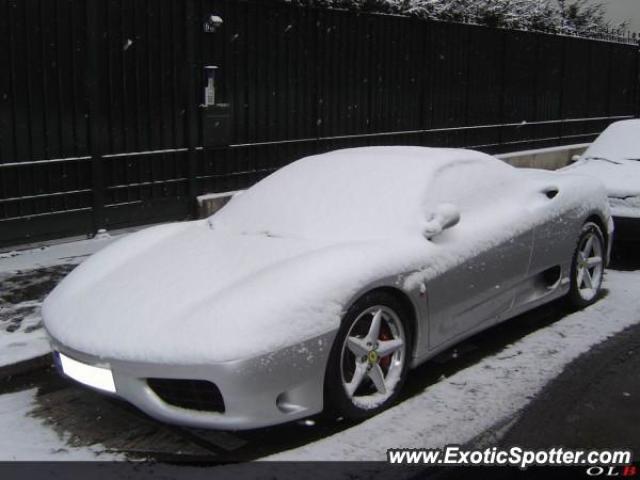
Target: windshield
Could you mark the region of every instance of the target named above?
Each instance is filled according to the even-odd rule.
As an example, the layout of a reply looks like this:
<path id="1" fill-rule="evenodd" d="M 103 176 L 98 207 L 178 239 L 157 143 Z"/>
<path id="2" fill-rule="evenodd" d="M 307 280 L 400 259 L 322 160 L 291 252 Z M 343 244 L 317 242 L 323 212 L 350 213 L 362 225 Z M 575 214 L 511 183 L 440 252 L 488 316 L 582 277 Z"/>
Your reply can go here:
<path id="1" fill-rule="evenodd" d="M 406 234 L 422 234 L 422 224 L 433 202 L 448 201 L 470 188 L 466 182 L 485 177 L 492 170 L 514 170 L 505 164 L 482 153 L 457 149 L 436 149 L 420 147 L 373 147 L 341 150 L 300 160 L 283 168 L 232 200 L 210 219 L 211 227 L 230 230 L 239 233 L 301 238 L 350 239 L 385 238 Z M 460 165 L 476 165 L 472 174 L 458 175 Z M 465 181 L 465 187 L 460 186 L 459 181 Z"/>
<path id="2" fill-rule="evenodd" d="M 379 151 L 369 152 L 365 149 L 352 149 L 348 155 L 340 151 L 303 159 L 286 166 L 231 200 L 228 204 L 210 219 L 211 226 L 248 234 L 265 234 L 271 236 L 314 238 L 358 238 L 385 237 L 393 234 L 395 230 L 405 230 L 410 223 L 409 218 L 420 203 L 428 178 L 427 168 L 419 168 L 418 162 L 428 168 L 429 161 L 414 162 L 412 169 L 410 157 L 394 155 L 383 160 L 384 153 Z"/>

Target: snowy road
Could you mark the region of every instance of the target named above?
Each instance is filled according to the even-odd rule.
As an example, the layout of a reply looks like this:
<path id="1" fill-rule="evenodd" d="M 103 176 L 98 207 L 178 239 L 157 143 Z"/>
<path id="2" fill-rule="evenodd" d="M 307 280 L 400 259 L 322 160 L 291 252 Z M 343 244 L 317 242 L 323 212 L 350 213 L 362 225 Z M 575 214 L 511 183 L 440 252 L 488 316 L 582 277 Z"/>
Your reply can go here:
<path id="1" fill-rule="evenodd" d="M 521 316 L 465 341 L 456 350 L 439 356 L 413 372 L 407 384 L 404 399 L 399 405 L 373 419 L 354 426 L 323 420 L 312 425 L 301 423 L 248 432 L 232 433 L 190 430 L 160 424 L 121 402 L 106 398 L 58 378 L 52 370 L 39 371 L 23 378 L 0 381 L 0 431 L 13 433 L 0 437 L 0 460 L 21 459 L 104 459 L 117 457 L 170 459 L 175 457 L 221 461 L 262 458 L 279 459 L 383 460 L 388 447 L 410 446 L 417 447 L 469 442 L 495 425 L 513 418 L 533 397 L 571 361 L 605 339 L 629 326 L 640 323 L 640 306 L 637 301 L 637 293 L 640 289 L 640 271 L 609 271 L 606 280 L 604 298 L 585 311 L 569 314 L 558 304 L 553 304 Z M 372 437 L 385 440 L 371 442 Z"/>
<path id="2" fill-rule="evenodd" d="M 45 419 L 39 418 L 33 414 L 37 409 L 37 388 L 17 392 L 0 395 L 0 428 L 3 433 L 0 439 L 0 459 L 4 461 L 17 460 L 21 461 L 30 460 L 108 460 L 125 457 L 117 454 L 105 454 L 102 447 L 89 445 L 73 446 L 69 432 L 60 432 L 48 425 Z"/>

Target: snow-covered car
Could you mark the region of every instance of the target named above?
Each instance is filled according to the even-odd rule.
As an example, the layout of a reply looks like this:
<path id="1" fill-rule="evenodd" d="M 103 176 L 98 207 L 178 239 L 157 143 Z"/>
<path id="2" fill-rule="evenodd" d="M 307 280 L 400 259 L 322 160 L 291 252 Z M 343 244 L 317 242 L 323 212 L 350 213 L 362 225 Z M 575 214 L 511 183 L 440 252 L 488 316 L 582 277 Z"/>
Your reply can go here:
<path id="1" fill-rule="evenodd" d="M 209 219 L 151 227 L 115 242 L 80 265 L 46 299 L 42 312 L 61 372 L 82 383 L 122 397 L 157 419 L 186 425 L 228 429 L 245 429 L 282 423 L 327 410 L 349 419 L 366 418 L 391 405 L 396 399 L 409 370 L 462 339 L 537 306 L 565 295 L 580 308 L 596 301 L 608 259 L 612 228 L 605 192 L 599 182 L 588 177 L 514 168 L 488 155 L 470 150 L 411 147 L 377 147 L 341 150 L 310 157 L 289 164 L 236 197 Z"/>
<path id="2" fill-rule="evenodd" d="M 634 119 L 615 122 L 604 131 L 575 162 L 563 170 L 573 174 L 580 174 L 589 175 L 599 179 L 604 183 L 609 199 L 610 206 L 616 229 L 616 237 L 622 240 L 640 241 L 640 120 Z"/>

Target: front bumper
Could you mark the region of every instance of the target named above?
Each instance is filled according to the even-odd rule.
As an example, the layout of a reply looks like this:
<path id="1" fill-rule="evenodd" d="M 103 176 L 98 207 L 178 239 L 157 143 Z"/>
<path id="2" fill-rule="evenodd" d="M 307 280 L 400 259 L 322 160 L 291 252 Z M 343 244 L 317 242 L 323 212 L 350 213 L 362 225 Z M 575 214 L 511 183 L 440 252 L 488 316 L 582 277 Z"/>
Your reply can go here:
<path id="1" fill-rule="evenodd" d="M 205 365 L 177 365 L 144 363 L 100 358 L 76 351 L 52 339 L 53 350 L 85 364 L 111 369 L 117 397 L 124 399 L 152 417 L 165 422 L 193 427 L 235 430 L 249 429 L 279 424 L 309 416 L 321 412 L 323 408 L 323 388 L 326 366 L 333 341 L 336 332 L 331 332 L 276 352 L 244 360 Z M 225 413 L 193 410 L 172 405 L 161 399 L 147 383 L 148 378 L 195 380 L 209 381 L 217 386 L 224 399 Z"/>

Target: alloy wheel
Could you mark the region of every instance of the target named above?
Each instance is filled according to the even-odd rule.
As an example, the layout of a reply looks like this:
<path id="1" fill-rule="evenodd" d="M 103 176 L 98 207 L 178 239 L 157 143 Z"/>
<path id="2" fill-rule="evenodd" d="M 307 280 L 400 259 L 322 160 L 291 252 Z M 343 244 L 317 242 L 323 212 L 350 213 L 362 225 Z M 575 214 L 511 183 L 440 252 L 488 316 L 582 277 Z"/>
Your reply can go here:
<path id="1" fill-rule="evenodd" d="M 603 252 L 603 246 L 600 239 L 595 232 L 588 232 L 582 239 L 577 252 L 576 279 L 576 283 L 580 297 L 585 301 L 590 301 L 598 294 L 603 278 L 604 267 Z"/>
<path id="2" fill-rule="evenodd" d="M 342 385 L 347 396 L 355 406 L 367 410 L 376 408 L 392 396 L 401 378 L 406 360 L 407 342 L 404 327 L 398 315 L 387 306 L 377 305 L 368 308 L 358 315 L 349 330 L 342 345 L 340 361 Z"/>

